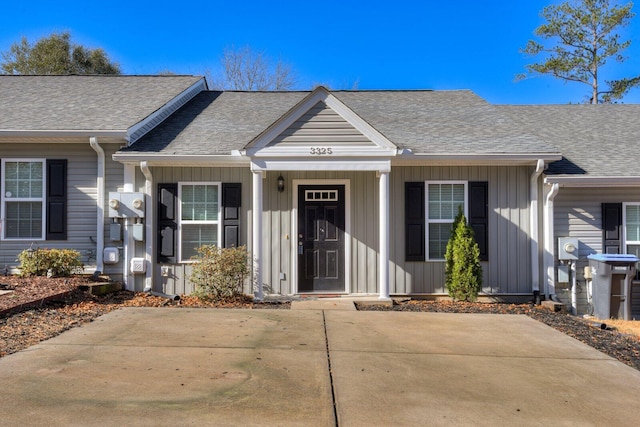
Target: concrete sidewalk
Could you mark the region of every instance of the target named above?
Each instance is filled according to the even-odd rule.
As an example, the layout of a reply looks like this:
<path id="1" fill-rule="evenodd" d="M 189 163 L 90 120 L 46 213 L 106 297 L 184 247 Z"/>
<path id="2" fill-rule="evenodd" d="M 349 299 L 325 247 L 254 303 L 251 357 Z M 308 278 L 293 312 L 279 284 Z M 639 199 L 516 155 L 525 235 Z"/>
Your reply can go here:
<path id="1" fill-rule="evenodd" d="M 0 382 L 5 393 L 0 401 L 1 425 L 30 426 L 116 425 L 137 426 L 221 425 L 314 426 L 463 425 L 636 425 L 639 418 L 640 373 L 528 317 L 507 315 L 346 311 L 338 310 L 244 310 L 129 308 L 107 314 L 94 322 L 0 360 Z"/>

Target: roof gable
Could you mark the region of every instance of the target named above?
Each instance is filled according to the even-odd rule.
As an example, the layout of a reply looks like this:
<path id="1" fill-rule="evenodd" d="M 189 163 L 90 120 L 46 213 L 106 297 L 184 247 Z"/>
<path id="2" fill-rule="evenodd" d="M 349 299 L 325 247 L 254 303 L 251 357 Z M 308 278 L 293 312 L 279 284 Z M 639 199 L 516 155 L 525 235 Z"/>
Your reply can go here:
<path id="1" fill-rule="evenodd" d="M 326 154 L 335 155 L 361 155 L 372 156 L 381 155 L 390 156 L 396 153 L 397 147 L 376 129 L 334 96 L 325 88 L 320 86 L 288 111 L 247 145 L 245 149 L 249 156 L 301 156 Z"/>

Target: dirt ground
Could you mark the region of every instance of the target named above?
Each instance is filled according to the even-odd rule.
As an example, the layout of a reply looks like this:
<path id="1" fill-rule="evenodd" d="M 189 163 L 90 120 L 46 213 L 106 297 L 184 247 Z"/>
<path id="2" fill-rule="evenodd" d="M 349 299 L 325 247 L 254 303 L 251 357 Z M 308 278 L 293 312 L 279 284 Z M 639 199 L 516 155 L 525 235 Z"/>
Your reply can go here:
<path id="1" fill-rule="evenodd" d="M 208 302 L 192 297 L 182 297 L 178 302 L 149 294 L 122 291 L 102 296 L 94 296 L 77 288 L 91 281 L 86 277 L 56 278 L 23 278 L 7 276 L 0 278 L 0 357 L 16 352 L 61 333 L 73 327 L 81 325 L 118 308 L 135 306 L 146 307 L 202 307 L 258 309 L 289 309 L 289 303 L 254 303 L 250 297 L 241 297 L 234 300 L 222 302 Z M 529 316 L 589 345 L 640 371 L 640 338 L 636 335 L 620 332 L 625 324 L 616 323 L 617 327 L 612 328 L 602 323 L 562 313 L 557 313 L 529 304 L 472 303 L 456 302 L 407 300 L 395 304 L 391 307 L 381 306 L 360 306 L 359 310 L 379 310 L 472 313 L 520 314 Z"/>

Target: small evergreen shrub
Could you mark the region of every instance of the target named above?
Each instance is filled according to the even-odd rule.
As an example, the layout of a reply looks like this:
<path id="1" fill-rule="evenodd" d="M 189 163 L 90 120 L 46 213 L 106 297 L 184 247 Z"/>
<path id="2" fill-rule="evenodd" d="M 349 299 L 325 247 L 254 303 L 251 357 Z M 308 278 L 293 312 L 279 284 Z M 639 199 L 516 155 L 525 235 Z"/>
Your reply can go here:
<path id="1" fill-rule="evenodd" d="M 245 247 L 229 248 L 221 248 L 211 245 L 203 245 L 197 249 L 196 261 L 193 266 L 190 280 L 195 286 L 194 294 L 202 299 L 219 300 L 236 297 L 241 294 L 245 280 L 249 272 L 248 255 Z"/>
<path id="2" fill-rule="evenodd" d="M 480 262 L 480 253 L 479 248 L 475 240 L 473 230 L 468 224 L 461 208 L 454 221 L 450 238 L 447 245 L 445 256 L 445 284 L 449 294 L 454 300 L 465 301 L 475 301 L 477 298 L 482 286 L 482 268 Z"/>
<path id="3" fill-rule="evenodd" d="M 84 265 L 80 260 L 80 254 L 78 251 L 69 249 L 36 249 L 32 251 L 28 250 L 23 251 L 17 256 L 20 263 L 20 275 L 24 277 L 52 275 L 54 277 L 67 277 L 77 273 L 81 273 Z"/>

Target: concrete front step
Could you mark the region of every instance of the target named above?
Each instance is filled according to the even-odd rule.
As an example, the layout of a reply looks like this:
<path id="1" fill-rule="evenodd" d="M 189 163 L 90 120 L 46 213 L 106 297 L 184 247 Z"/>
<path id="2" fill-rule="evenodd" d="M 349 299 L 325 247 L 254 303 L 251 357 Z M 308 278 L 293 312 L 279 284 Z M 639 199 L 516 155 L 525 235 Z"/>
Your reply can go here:
<path id="1" fill-rule="evenodd" d="M 97 282 L 78 286 L 80 290 L 88 292 L 93 295 L 103 295 L 119 291 L 123 289 L 122 283 L 116 282 Z"/>

